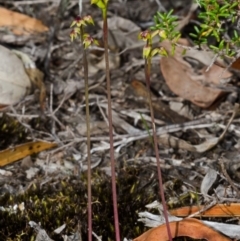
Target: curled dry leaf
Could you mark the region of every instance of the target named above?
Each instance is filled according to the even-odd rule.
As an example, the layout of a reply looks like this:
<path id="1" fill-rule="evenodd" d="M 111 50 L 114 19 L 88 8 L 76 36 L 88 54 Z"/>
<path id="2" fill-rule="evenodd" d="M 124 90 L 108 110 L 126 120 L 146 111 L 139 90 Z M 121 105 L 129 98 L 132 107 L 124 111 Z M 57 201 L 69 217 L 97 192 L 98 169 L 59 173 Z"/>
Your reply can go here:
<path id="1" fill-rule="evenodd" d="M 56 146 L 58 144 L 47 142 L 38 141 L 36 142 L 31 142 L 16 146 L 14 148 L 10 148 L 2 151 L 0 153 L 0 166 L 4 166 L 30 155 L 38 153 L 44 150 L 52 148 Z"/>
<path id="2" fill-rule="evenodd" d="M 200 212 L 194 216 L 209 217 L 229 217 L 227 218 L 234 217 L 239 217 L 240 215 L 240 203 L 233 203 L 231 204 L 217 204 L 210 208 L 206 210 L 203 209 L 206 207 L 202 206 L 191 206 L 183 207 L 171 210 L 168 212 L 172 215 L 180 217 L 185 217 L 195 213 Z M 201 210 L 205 210 L 203 211 L 201 213 Z"/>
<path id="3" fill-rule="evenodd" d="M 9 31 L 12 31 L 14 34 L 19 35 L 30 35 L 36 33 L 42 33 L 48 31 L 48 27 L 42 24 L 42 22 L 36 19 L 30 17 L 26 15 L 3 8 L 0 8 L 0 27 L 5 28 Z"/>
<path id="4" fill-rule="evenodd" d="M 29 78 L 25 71 L 24 66 L 22 62 L 13 52 L 6 48 L 2 46 L 0 46 L 0 100 L 0 105 L 9 105 L 13 104 L 17 102 L 23 97 L 27 94 L 30 93 L 31 83 Z"/>
<path id="5" fill-rule="evenodd" d="M 209 168 L 201 183 L 201 188 L 200 186 L 201 194 L 202 192 L 203 196 L 207 196 L 209 191 L 212 187 L 215 182 L 216 182 L 218 174 L 214 169 L 210 168 Z"/>
<path id="6" fill-rule="evenodd" d="M 200 221 L 196 219 L 191 218 L 187 218 L 180 221 L 172 222 L 169 223 L 171 232 L 173 238 L 182 236 L 189 237 L 196 239 L 205 239 L 209 241 L 230 241 L 231 239 L 223 235 L 211 228 L 204 224 Z M 168 233 L 167 234 L 166 224 L 157 227 L 149 230 L 133 240 L 134 241 L 160 241 L 169 240 Z"/>
<path id="7" fill-rule="evenodd" d="M 211 68 L 206 72 L 207 67 L 210 65 L 213 58 L 206 52 L 198 51 L 194 49 L 188 50 L 185 55 L 182 54 L 184 49 L 181 47 L 176 46 L 176 48 L 174 56 L 171 56 L 171 51 L 172 47 L 170 41 L 162 41 L 161 46 L 168 52 L 169 56 L 161 58 L 160 63 L 162 72 L 166 82 L 169 87 L 174 93 L 183 98 L 189 100 L 195 104 L 203 108 L 207 108 L 213 104 L 217 98 L 224 94 L 224 92 L 216 87 L 221 85 L 222 80 L 229 79 L 232 75 L 230 72 L 225 70 L 221 67 L 213 64 Z M 186 56 L 196 63 L 199 65 L 193 67 L 193 66 L 183 58 Z"/>
<path id="8" fill-rule="evenodd" d="M 16 50 L 10 50 L 0 45 L 0 67 L 1 65 L 0 72 L 0 105 L 4 106 L 14 104 L 21 100 L 24 96 L 30 93 L 32 89 L 32 87 L 40 89 L 40 95 L 39 99 L 42 111 L 44 108 L 45 99 L 46 95 L 46 91 L 45 86 L 43 80 L 43 73 L 37 69 L 35 64 L 30 58 L 27 54 L 21 52 Z"/>
<path id="9" fill-rule="evenodd" d="M 35 64 L 30 58 L 28 55 L 20 51 L 16 50 L 12 50 L 22 61 L 25 67 L 25 70 L 31 82 L 33 88 L 37 88 L 40 90 L 39 99 L 40 104 L 42 111 L 45 107 L 46 91 L 46 90 L 44 82 L 43 83 L 44 74 L 38 69 L 37 68 Z"/>

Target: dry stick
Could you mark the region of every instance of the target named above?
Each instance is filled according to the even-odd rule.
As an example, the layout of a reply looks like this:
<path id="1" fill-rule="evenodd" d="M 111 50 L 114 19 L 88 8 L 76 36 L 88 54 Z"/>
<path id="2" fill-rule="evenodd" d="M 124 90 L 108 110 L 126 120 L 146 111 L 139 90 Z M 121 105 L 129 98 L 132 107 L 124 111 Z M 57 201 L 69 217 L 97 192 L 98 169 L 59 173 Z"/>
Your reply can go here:
<path id="1" fill-rule="evenodd" d="M 107 89 L 108 105 L 108 112 L 109 132 L 110 150 L 111 168 L 112 188 L 113 205 L 114 211 L 114 219 L 115 233 L 116 241 L 120 241 L 119 220 L 118 216 L 117 201 L 116 186 L 115 165 L 114 155 L 113 134 L 113 127 L 111 107 L 111 89 L 109 65 L 108 48 L 108 33 L 107 12 L 107 7 L 103 9 L 102 8 L 103 20 L 103 33 L 104 47 L 106 70 Z"/>
<path id="2" fill-rule="evenodd" d="M 150 71 L 151 65 L 151 58 L 146 58 L 145 61 L 145 74 L 148 91 L 148 95 L 149 103 L 151 118 L 153 134 L 154 146 L 157 163 L 158 181 L 159 181 L 160 195 L 162 200 L 163 212 L 165 218 L 167 231 L 168 235 L 170 241 L 172 241 L 172 237 L 169 223 L 167 209 L 165 197 L 164 192 L 162 176 L 161 170 L 159 153 L 158 148 L 158 143 L 156 133 L 156 128 L 155 124 L 153 108 L 151 99 L 150 80 L 150 75 L 151 69 Z"/>
<path id="3" fill-rule="evenodd" d="M 239 198 L 240 196 L 240 192 L 238 188 L 237 188 L 232 180 L 228 174 L 224 165 L 224 163 L 223 159 L 220 159 L 220 164 L 221 170 L 224 176 L 229 183 L 236 193 L 237 194 L 237 198 Z"/>
<path id="4" fill-rule="evenodd" d="M 201 216 L 201 214 L 208 210 L 217 204 L 217 201 L 215 200 L 214 199 L 211 203 L 202 208 L 200 208 L 202 209 L 196 212 L 191 214 L 192 215 L 187 216 L 187 218 L 192 218 L 198 215 Z"/>
<path id="5" fill-rule="evenodd" d="M 90 126 L 90 120 L 89 101 L 89 96 L 88 77 L 88 65 L 86 49 L 84 49 L 84 45 L 83 47 L 83 59 L 84 73 L 85 89 L 85 93 L 86 113 L 86 118 L 87 138 L 87 153 L 88 173 L 87 177 L 88 176 L 87 180 L 88 180 L 87 184 L 88 194 L 88 241 L 92 241 L 92 205 L 91 182 L 91 152 L 90 154 L 91 149 L 91 145 Z M 82 25 L 81 28 L 81 41 L 83 45 L 83 43 L 83 38 L 84 30 Z"/>

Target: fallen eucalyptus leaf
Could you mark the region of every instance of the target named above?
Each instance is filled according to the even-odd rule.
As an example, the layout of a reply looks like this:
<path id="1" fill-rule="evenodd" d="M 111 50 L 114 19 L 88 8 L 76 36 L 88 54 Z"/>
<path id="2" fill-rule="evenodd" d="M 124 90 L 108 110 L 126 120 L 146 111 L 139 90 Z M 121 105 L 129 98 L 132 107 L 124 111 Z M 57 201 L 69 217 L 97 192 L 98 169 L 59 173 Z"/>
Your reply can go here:
<path id="1" fill-rule="evenodd" d="M 29 155 L 35 154 L 47 149 L 49 149 L 56 146 L 58 144 L 47 142 L 38 141 L 36 142 L 31 142 L 19 145 L 12 148 L 7 149 L 0 152 L 0 166 L 4 166 L 16 161 Z"/>
<path id="2" fill-rule="evenodd" d="M 168 53 L 168 57 L 161 57 L 160 62 L 161 70 L 167 84 L 172 91 L 179 96 L 185 99 L 189 100 L 195 104 L 203 108 L 207 108 L 213 104 L 220 96 L 224 94 L 224 91 L 216 87 L 223 86 L 222 82 L 227 79 L 230 79 L 232 75 L 230 72 L 221 67 L 214 64 L 211 67 L 208 71 L 206 71 L 212 60 L 211 56 L 209 56 L 209 52 L 205 51 L 199 51 L 194 49 L 186 50 L 186 54 L 182 55 L 184 48 L 176 46 L 175 50 L 174 55 L 171 55 L 172 45 L 169 41 L 166 40 L 161 43 L 161 47 L 163 47 Z M 189 62 L 186 61 L 186 57 L 191 60 L 195 63 L 193 67 Z"/>
<path id="3" fill-rule="evenodd" d="M 172 238 L 184 236 L 185 237 L 190 237 L 196 239 L 205 239 L 209 241 L 231 241 L 231 239 L 221 234 L 213 229 L 209 227 L 201 221 L 196 219 L 191 218 L 187 218 L 180 221 L 170 222 L 169 222 Z M 140 236 L 132 240 L 135 241 L 165 241 L 169 240 L 168 234 L 167 231 L 166 224 L 164 224 L 157 227 L 151 229 L 147 231 Z"/>
<path id="4" fill-rule="evenodd" d="M 43 25 L 43 23 L 42 22 L 38 20 L 18 12 L 12 11 L 1 7 L 0 10 L 0 17 L 1 15 L 0 22 L 0 27 L 5 27 L 8 31 L 12 31 L 14 34 L 19 35 L 28 35 L 45 32 L 49 30 L 47 26 Z"/>

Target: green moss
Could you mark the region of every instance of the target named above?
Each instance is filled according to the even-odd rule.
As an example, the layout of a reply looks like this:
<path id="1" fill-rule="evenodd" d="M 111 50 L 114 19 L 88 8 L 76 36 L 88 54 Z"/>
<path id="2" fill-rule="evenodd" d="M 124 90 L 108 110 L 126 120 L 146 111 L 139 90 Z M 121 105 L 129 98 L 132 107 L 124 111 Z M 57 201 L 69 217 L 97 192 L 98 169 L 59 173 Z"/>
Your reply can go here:
<path id="1" fill-rule="evenodd" d="M 28 134 L 27 131 L 24 126 L 20 123 L 16 119 L 5 114 L 3 114 L 0 118 L 0 149 L 2 150 L 8 147 L 9 147 L 9 145 L 19 144 L 26 140 L 27 134 Z"/>
<path id="2" fill-rule="evenodd" d="M 61 235 L 55 235 L 52 231 L 64 223 L 66 224 L 65 233 L 70 235 L 80 223 L 83 240 L 87 240 L 87 177 L 85 173 L 78 177 L 68 177 L 63 180 L 55 180 L 41 187 L 37 184 L 30 187 L 23 195 L 13 196 L 6 194 L 0 198 L 0 206 L 6 207 L 24 202 L 26 209 L 22 212 L 18 210 L 16 213 L 12 213 L 0 211 L 0 240 L 29 240 L 35 235 L 33 230 L 29 227 L 28 222 L 31 220 L 37 223 L 41 222 L 41 227 L 45 229 L 51 238 L 55 240 L 62 240 Z M 141 223 L 137 222 L 138 216 L 138 212 L 145 210 L 145 205 L 157 199 L 158 193 L 155 181 L 149 181 L 153 171 L 146 167 L 137 167 L 135 166 L 122 169 L 118 172 L 117 184 L 118 196 L 119 217 L 121 237 L 133 238 L 138 236 L 147 229 Z M 92 202 L 93 229 L 96 234 L 102 236 L 102 240 L 115 240 L 112 198 L 111 185 L 111 178 L 104 173 L 99 171 L 94 171 L 92 181 Z"/>

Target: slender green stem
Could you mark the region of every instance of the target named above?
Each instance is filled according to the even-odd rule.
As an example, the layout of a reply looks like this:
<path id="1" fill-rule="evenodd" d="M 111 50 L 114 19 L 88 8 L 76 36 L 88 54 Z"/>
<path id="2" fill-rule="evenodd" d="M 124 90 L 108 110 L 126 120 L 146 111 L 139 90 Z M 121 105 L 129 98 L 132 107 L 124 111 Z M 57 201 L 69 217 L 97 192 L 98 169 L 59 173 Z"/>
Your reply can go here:
<path id="1" fill-rule="evenodd" d="M 111 93 L 110 72 L 109 66 L 108 45 L 108 33 L 107 12 L 107 8 L 103 9 L 103 30 L 104 46 L 105 52 L 106 72 L 107 88 L 108 108 L 108 112 L 109 132 L 110 150 L 111 168 L 112 188 L 113 205 L 114 211 L 114 219 L 115 233 L 116 241 L 120 241 L 119 220 L 118 216 L 117 199 L 116 185 L 115 166 L 114 150 L 113 141 L 113 127 L 112 118 L 111 97 Z"/>
<path id="2" fill-rule="evenodd" d="M 158 180 L 159 182 L 160 194 L 162 201 L 163 209 L 163 213 L 165 218 L 168 235 L 170 241 L 172 241 L 172 237 L 168 218 L 166 202 L 164 193 L 163 182 L 160 164 L 160 160 L 158 147 L 157 140 L 155 123 L 153 107 L 152 106 L 151 96 L 150 83 L 151 63 L 151 58 L 147 58 L 145 61 L 145 73 L 146 81 L 148 92 L 149 106 L 150 108 L 151 120 L 153 132 L 154 147 L 157 163 Z"/>
<path id="3" fill-rule="evenodd" d="M 83 63 L 84 71 L 85 89 L 85 93 L 86 113 L 86 118 L 87 138 L 87 154 L 88 172 L 88 176 L 87 180 L 88 184 L 87 183 L 88 195 L 88 241 L 92 241 L 92 204 L 91 181 L 91 155 L 90 151 L 91 147 L 90 132 L 90 120 L 89 101 L 89 95 L 88 76 L 88 67 L 87 54 L 87 50 L 86 50 L 83 45 Z M 84 31 L 83 26 L 81 26 L 81 40 L 83 44 L 83 39 Z"/>

